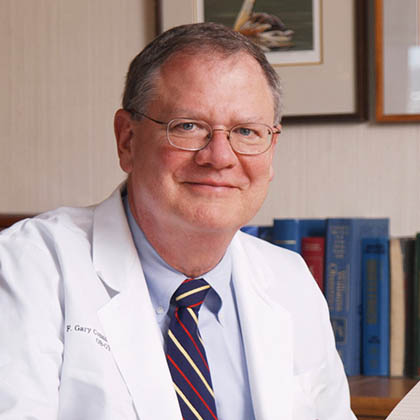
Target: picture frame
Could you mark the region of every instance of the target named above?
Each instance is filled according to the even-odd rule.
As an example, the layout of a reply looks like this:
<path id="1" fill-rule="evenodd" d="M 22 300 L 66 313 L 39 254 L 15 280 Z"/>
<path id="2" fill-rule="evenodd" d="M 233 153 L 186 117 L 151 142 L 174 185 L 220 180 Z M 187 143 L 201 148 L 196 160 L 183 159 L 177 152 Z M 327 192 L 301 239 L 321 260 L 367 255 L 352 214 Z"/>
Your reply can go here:
<path id="1" fill-rule="evenodd" d="M 374 8 L 375 16 L 375 108 L 375 118 L 377 122 L 413 122 L 420 121 L 420 0 L 405 0 L 402 8 L 400 2 L 393 0 L 375 0 Z"/>
<path id="2" fill-rule="evenodd" d="M 296 63 L 284 65 L 272 63 L 279 74 L 283 85 L 283 122 L 317 122 L 362 121 L 367 120 L 367 33 L 367 3 L 363 0 L 320 0 L 320 31 L 322 35 L 322 59 L 315 63 Z M 157 0 L 157 29 L 158 33 L 177 25 L 204 21 L 204 0 Z"/>
<path id="3" fill-rule="evenodd" d="M 203 21 L 205 16 L 207 20 L 224 24 L 248 36 L 261 47 L 266 50 L 267 58 L 271 64 L 276 66 L 291 65 L 322 64 L 322 27 L 321 23 L 322 11 L 322 0 L 284 0 L 279 2 L 271 0 L 246 0 L 244 10 L 237 11 L 243 0 L 222 1 L 218 0 L 205 0 L 199 2 L 198 20 Z M 251 19 L 248 8 L 253 4 L 258 4 L 260 14 L 254 15 L 255 19 Z M 270 30 L 260 31 L 267 23 L 275 28 Z M 288 7 L 284 8 L 284 2 L 288 2 Z"/>

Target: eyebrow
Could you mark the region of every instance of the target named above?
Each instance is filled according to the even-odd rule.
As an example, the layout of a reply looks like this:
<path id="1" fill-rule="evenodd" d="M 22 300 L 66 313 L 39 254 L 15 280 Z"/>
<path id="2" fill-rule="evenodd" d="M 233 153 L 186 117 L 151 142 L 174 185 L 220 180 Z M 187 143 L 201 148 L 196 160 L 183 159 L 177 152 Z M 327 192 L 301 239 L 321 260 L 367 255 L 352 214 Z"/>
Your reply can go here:
<path id="1" fill-rule="evenodd" d="M 206 117 L 202 117 L 198 115 L 193 111 L 187 109 L 181 108 L 175 108 L 170 111 L 170 115 L 169 119 L 178 118 L 186 118 L 204 121 L 208 121 Z M 237 118 L 233 118 L 235 122 L 241 123 L 250 122 L 260 122 L 264 120 L 263 116 L 250 115 L 243 118 L 241 117 Z"/>

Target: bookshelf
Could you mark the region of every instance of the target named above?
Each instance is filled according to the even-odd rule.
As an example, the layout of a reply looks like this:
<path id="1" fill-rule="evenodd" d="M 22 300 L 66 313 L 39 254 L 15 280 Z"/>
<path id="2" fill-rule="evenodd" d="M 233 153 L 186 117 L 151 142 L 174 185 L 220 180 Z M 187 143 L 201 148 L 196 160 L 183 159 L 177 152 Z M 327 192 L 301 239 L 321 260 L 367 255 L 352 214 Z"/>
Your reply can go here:
<path id="1" fill-rule="evenodd" d="M 353 411 L 359 420 L 382 420 L 386 418 L 397 404 L 411 389 L 417 383 L 417 379 L 407 378 L 393 378 L 365 376 L 353 376 L 348 378 L 349 382 L 351 398 L 351 406 Z M 34 216 L 29 214 L 0 214 L 0 230 L 9 226 L 19 220 L 24 218 Z"/>
<path id="2" fill-rule="evenodd" d="M 351 406 L 353 411 L 359 420 L 384 420 L 398 403 L 411 389 L 417 383 L 417 379 L 407 378 L 397 378 L 361 376 L 349 377 L 349 381 L 351 398 Z"/>

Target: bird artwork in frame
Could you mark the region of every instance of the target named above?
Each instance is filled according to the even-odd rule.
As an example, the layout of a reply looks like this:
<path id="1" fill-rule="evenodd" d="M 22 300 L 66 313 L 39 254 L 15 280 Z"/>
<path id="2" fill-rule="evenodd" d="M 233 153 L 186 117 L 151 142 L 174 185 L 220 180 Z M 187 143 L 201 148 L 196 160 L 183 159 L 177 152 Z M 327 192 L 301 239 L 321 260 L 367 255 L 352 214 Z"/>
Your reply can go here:
<path id="1" fill-rule="evenodd" d="M 222 23 L 247 36 L 265 51 L 270 62 L 275 65 L 281 65 L 314 64 L 322 62 L 321 5 L 322 0 L 232 0 L 221 2 L 217 0 L 202 0 L 203 5 L 199 4 L 198 10 L 202 10 L 203 16 L 202 20 Z"/>
<path id="2" fill-rule="evenodd" d="M 292 42 L 294 31 L 286 27 L 279 16 L 265 12 L 254 12 L 255 0 L 245 0 L 235 20 L 233 27 L 234 30 L 239 32 L 248 37 L 262 48 L 266 52 L 281 50 L 287 50 L 294 47 L 293 40 Z"/>

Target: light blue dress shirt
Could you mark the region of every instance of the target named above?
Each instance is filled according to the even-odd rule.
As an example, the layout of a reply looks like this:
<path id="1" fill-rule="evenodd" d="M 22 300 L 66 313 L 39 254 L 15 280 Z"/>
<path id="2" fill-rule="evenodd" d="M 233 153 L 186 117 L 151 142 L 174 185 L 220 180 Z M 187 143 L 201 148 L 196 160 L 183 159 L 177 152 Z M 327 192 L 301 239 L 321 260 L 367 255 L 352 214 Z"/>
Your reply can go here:
<path id="1" fill-rule="evenodd" d="M 210 368 L 213 386 L 216 398 L 216 407 L 219 420 L 254 420 L 245 355 L 232 279 L 232 260 L 229 249 L 216 267 L 202 276 L 212 286 L 199 312 L 199 330 L 204 342 L 207 358 Z M 127 197 L 123 196 L 124 206 L 129 224 L 140 259 L 158 324 L 164 337 L 166 337 L 171 315 L 174 309 L 170 301 L 173 294 L 180 284 L 186 279 L 185 275 L 172 268 L 161 258 L 148 241 L 136 222 L 130 210 Z"/>

